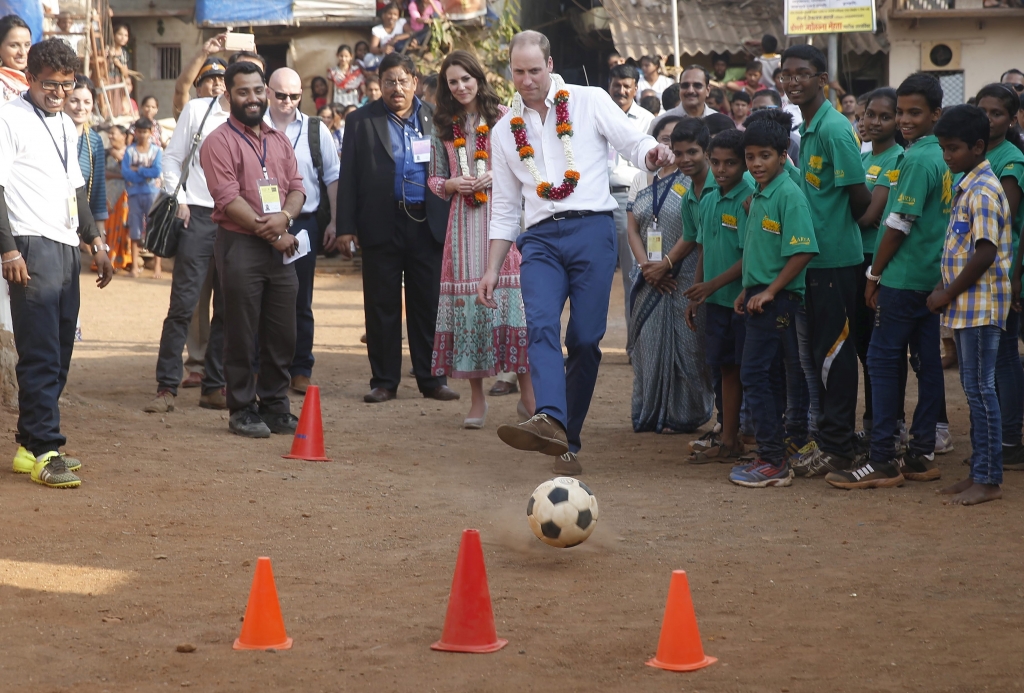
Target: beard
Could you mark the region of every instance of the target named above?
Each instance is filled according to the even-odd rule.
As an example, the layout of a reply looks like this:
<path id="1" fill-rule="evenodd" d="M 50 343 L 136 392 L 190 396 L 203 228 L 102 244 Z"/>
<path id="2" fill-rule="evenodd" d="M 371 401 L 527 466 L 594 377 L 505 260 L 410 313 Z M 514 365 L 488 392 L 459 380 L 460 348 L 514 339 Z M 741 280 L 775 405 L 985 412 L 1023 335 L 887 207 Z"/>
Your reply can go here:
<path id="1" fill-rule="evenodd" d="M 254 114 L 249 114 L 246 110 L 246 104 L 237 104 L 232 101 L 230 107 L 231 115 L 235 117 L 241 123 L 249 127 L 255 127 L 261 123 L 268 108 L 268 103 L 265 101 L 259 103 L 259 110 L 258 115 Z"/>

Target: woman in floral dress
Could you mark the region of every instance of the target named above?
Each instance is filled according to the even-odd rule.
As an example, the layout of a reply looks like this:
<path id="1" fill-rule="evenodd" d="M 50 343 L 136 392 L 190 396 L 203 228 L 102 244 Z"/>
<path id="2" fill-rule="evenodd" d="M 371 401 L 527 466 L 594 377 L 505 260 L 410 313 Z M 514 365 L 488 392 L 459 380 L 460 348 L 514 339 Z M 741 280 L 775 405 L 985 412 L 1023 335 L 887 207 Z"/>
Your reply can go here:
<path id="1" fill-rule="evenodd" d="M 499 308 L 492 309 L 477 303 L 477 286 L 487 267 L 490 209 L 490 128 L 506 113 L 475 55 L 459 50 L 448 55 L 440 70 L 428 185 L 435 194 L 452 202 L 444 251 L 432 367 L 434 374 L 471 380 L 472 404 L 463 426 L 478 429 L 484 426 L 487 410 L 482 379 L 503 371 L 517 374 L 521 393 L 519 412 L 521 418 L 532 416 L 535 406 L 527 355 L 528 338 L 519 278 L 520 255 L 514 247 L 506 258 L 494 296 Z"/>

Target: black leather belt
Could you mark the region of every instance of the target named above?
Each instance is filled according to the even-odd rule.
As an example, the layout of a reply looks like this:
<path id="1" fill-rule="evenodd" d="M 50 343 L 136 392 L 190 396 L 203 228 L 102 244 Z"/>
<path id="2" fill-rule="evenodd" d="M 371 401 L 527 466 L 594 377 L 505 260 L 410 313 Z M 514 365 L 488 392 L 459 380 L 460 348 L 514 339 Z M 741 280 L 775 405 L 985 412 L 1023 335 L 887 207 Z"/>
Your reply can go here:
<path id="1" fill-rule="evenodd" d="M 553 221 L 560 221 L 568 219 L 576 219 L 598 215 L 613 217 L 613 211 L 590 211 L 569 210 L 557 213 L 531 226 L 533 228 L 542 224 Z"/>
<path id="2" fill-rule="evenodd" d="M 302 213 L 297 216 L 295 220 L 306 220 L 310 219 L 315 218 L 316 214 L 315 212 L 313 213 Z"/>
<path id="3" fill-rule="evenodd" d="M 611 186 L 611 193 L 621 193 L 629 191 L 629 186 Z"/>
<path id="4" fill-rule="evenodd" d="M 401 211 L 421 211 L 425 210 L 425 203 L 410 203 L 403 201 L 398 201 L 396 204 L 397 209 Z"/>

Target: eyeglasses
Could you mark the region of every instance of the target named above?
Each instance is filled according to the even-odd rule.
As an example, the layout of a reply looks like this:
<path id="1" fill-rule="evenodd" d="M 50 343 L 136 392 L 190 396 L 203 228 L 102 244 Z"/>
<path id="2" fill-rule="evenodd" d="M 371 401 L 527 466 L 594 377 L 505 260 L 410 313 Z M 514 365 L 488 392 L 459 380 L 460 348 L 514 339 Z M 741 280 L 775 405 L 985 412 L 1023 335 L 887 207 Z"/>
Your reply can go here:
<path id="1" fill-rule="evenodd" d="M 699 91 L 705 88 L 706 84 L 703 82 L 680 82 L 679 85 L 680 89 L 684 91 L 691 89 L 695 91 Z"/>
<path id="2" fill-rule="evenodd" d="M 291 94 L 279 92 L 274 92 L 275 96 L 278 100 L 282 101 L 289 100 L 297 102 L 301 99 L 302 95 L 301 93 L 295 94 Z"/>
<path id="3" fill-rule="evenodd" d="M 804 83 L 804 84 L 808 83 L 813 79 L 826 73 L 820 72 L 815 73 L 809 73 L 787 74 L 783 73 L 778 77 L 780 84 L 786 84 L 792 82 Z"/>
<path id="4" fill-rule="evenodd" d="M 1005 85 L 1013 89 L 1017 92 L 1020 93 L 1024 92 L 1024 84 L 1016 83 L 1010 83 Z"/>
<path id="5" fill-rule="evenodd" d="M 56 92 L 60 88 L 66 93 L 73 91 L 76 85 L 75 81 L 60 82 L 51 80 L 41 81 L 41 85 L 44 90 L 50 92 Z"/>
<path id="6" fill-rule="evenodd" d="M 400 80 L 385 79 L 381 81 L 382 86 L 386 89 L 392 90 L 400 86 L 404 89 L 406 89 L 410 87 L 412 83 L 412 79 L 407 77 Z"/>

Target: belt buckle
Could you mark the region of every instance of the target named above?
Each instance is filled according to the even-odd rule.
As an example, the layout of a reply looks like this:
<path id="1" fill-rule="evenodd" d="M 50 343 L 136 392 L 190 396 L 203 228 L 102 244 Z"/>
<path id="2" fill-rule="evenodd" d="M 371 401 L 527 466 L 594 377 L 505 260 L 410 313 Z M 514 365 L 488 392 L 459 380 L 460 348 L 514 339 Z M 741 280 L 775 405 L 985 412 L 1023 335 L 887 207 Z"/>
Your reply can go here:
<path id="1" fill-rule="evenodd" d="M 564 220 L 568 218 L 568 216 L 559 216 L 557 213 L 552 215 L 552 220 L 556 221 L 560 221 Z"/>

